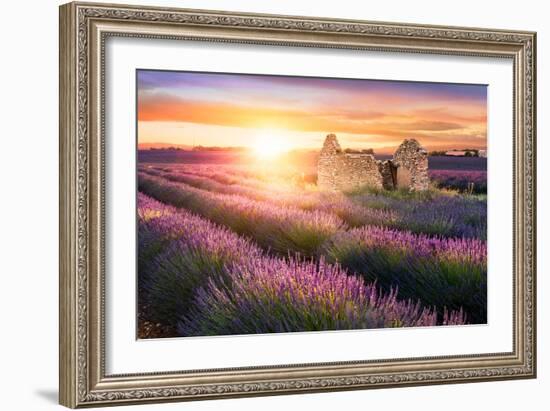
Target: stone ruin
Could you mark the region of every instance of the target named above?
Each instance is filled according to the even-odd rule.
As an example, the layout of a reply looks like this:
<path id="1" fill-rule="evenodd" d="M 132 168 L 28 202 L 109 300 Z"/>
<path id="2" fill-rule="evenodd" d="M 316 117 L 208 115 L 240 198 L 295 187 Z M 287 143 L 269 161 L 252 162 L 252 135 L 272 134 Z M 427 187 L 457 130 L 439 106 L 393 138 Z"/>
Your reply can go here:
<path id="1" fill-rule="evenodd" d="M 375 159 L 374 155 L 362 153 L 346 153 L 342 151 L 335 134 L 328 134 L 320 154 L 318 165 L 318 187 L 325 190 L 342 191 L 347 191 L 366 186 L 375 188 L 391 190 L 396 188 L 414 191 L 422 191 L 428 189 L 429 185 L 427 151 L 414 139 L 405 139 L 395 152 L 392 159 L 383 161 Z"/>
<path id="2" fill-rule="evenodd" d="M 395 177 L 393 183 L 393 187 L 400 188 L 406 188 L 412 191 L 421 191 L 429 189 L 428 160 L 428 155 L 426 150 L 414 139 L 405 139 L 395 152 L 392 160 L 389 160 L 392 170 L 395 170 Z"/>

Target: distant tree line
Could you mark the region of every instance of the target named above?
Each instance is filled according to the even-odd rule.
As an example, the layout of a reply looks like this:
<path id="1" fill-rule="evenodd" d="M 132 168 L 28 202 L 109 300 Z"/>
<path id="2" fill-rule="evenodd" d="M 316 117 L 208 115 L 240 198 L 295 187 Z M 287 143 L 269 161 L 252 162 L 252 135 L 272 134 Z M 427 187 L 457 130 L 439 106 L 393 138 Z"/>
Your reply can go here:
<path id="1" fill-rule="evenodd" d="M 193 151 L 226 151 L 237 152 L 244 151 L 247 149 L 244 147 L 228 147 L 214 146 L 210 146 L 206 147 L 206 146 L 199 145 L 192 148 Z"/>
<path id="2" fill-rule="evenodd" d="M 364 149 L 355 149 L 347 148 L 343 151 L 346 153 L 351 154 L 370 154 L 374 155 L 375 154 L 373 149 L 372 148 Z"/>
<path id="3" fill-rule="evenodd" d="M 430 156 L 454 156 L 451 154 L 447 154 L 453 151 L 464 151 L 464 157 L 479 157 L 479 150 L 477 149 L 464 149 L 462 150 L 449 150 L 431 151 L 427 154 Z"/>
<path id="4" fill-rule="evenodd" d="M 199 145 L 193 147 L 190 151 L 206 151 L 210 152 L 215 151 L 222 151 L 237 152 L 244 151 L 247 149 L 244 147 L 232 147 L 210 146 L 203 146 Z M 189 149 L 175 146 L 169 146 L 167 147 L 150 147 L 149 150 L 152 151 L 186 151 Z"/>
<path id="5" fill-rule="evenodd" d="M 170 146 L 171 147 L 157 147 L 159 148 L 151 147 L 148 149 L 151 151 L 179 151 L 183 148 Z"/>
<path id="6" fill-rule="evenodd" d="M 430 153 L 429 151 L 429 156 L 444 156 L 446 155 L 446 151 L 431 151 Z"/>

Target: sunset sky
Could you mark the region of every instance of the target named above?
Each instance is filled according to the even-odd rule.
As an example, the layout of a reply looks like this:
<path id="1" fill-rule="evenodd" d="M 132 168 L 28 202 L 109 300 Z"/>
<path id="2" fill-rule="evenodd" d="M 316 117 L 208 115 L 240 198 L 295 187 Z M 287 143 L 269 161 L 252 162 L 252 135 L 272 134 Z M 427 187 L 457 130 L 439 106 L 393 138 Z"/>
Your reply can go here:
<path id="1" fill-rule="evenodd" d="M 479 85 L 294 77 L 137 70 L 138 96 L 138 142 L 212 146 L 234 146 L 259 147 L 266 141 L 276 140 L 279 148 L 286 150 L 297 148 L 320 148 L 327 133 L 336 133 L 343 148 L 373 148 L 380 153 L 392 151 L 404 138 L 415 138 L 429 150 L 459 148 L 485 148 L 487 131 L 487 86 Z"/>

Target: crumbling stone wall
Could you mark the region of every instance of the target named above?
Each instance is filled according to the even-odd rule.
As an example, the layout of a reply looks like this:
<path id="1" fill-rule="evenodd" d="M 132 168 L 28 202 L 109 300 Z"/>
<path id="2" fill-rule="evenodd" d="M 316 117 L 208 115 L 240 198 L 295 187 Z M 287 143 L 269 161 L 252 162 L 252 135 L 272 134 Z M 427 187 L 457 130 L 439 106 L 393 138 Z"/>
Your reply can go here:
<path id="1" fill-rule="evenodd" d="M 323 189 L 332 190 L 351 190 L 366 185 L 378 188 L 382 188 L 382 175 L 380 174 L 378 164 L 373 155 L 369 154 L 358 154 L 344 153 L 341 148 L 335 134 L 329 134 L 326 138 L 320 154 L 318 166 L 318 186 Z"/>
<path id="2" fill-rule="evenodd" d="M 343 155 L 342 150 L 337 140 L 336 135 L 332 134 L 327 135 L 322 149 L 320 153 L 318 164 L 318 177 L 317 182 L 319 188 L 333 190 L 338 190 L 337 184 L 339 164 L 339 158 Z"/>
<path id="3" fill-rule="evenodd" d="M 392 160 L 378 161 L 370 154 L 343 153 L 335 134 L 328 134 L 320 154 L 318 165 L 318 187 L 327 190 L 350 190 L 364 186 L 388 189 L 403 188 L 418 191 L 427 189 L 429 184 L 427 151 L 414 139 L 406 140 L 401 144 L 395 153 Z"/>
<path id="4" fill-rule="evenodd" d="M 377 162 L 372 154 L 345 154 L 340 160 L 338 177 L 336 181 L 337 186 L 342 190 L 351 190 L 366 185 L 377 188 L 382 188 L 383 186 L 382 177 L 379 171 Z"/>
<path id="5" fill-rule="evenodd" d="M 403 141 L 394 154 L 392 162 L 393 166 L 396 167 L 396 187 L 401 188 L 407 188 L 413 191 L 422 191 L 428 189 L 429 185 L 428 166 L 428 152 L 414 139 L 409 139 Z"/>

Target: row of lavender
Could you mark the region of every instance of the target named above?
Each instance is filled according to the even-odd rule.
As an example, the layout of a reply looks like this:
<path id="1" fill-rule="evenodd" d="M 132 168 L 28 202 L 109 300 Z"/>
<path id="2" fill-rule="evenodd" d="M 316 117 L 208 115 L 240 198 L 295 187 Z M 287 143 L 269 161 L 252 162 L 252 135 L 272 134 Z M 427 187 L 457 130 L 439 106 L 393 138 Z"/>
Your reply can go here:
<path id="1" fill-rule="evenodd" d="M 322 258 L 318 261 L 270 256 L 251 241 L 223 227 L 183 210 L 168 206 L 140 193 L 138 197 L 139 280 L 152 317 L 156 321 L 175 326 L 177 336 L 261 333 L 437 325 L 437 316 L 435 310 L 423 308 L 418 302 L 398 300 L 395 291 L 384 293 L 377 290 L 375 283 L 366 283 L 362 278 L 350 275 L 339 264 L 328 264 Z M 445 311 L 440 324 L 464 324 L 462 313 Z"/>
<path id="2" fill-rule="evenodd" d="M 351 227 L 374 225 L 426 234 L 450 237 L 467 237 L 485 239 L 487 230 L 486 221 L 486 201 L 470 196 L 446 195 L 436 195 L 429 193 L 422 198 L 402 198 L 403 194 L 399 193 L 400 197 L 393 197 L 387 194 L 369 192 L 350 196 L 339 193 L 329 193 L 296 189 L 268 183 L 246 177 L 239 181 L 238 177 L 226 171 L 213 171 L 203 168 L 183 167 L 179 169 L 170 168 L 166 170 L 144 168 L 143 172 L 151 175 L 160 176 L 174 182 L 181 182 L 193 187 L 217 193 L 238 195 L 256 200 L 267 201 L 277 205 L 289 206 L 305 210 L 318 210 L 336 215 Z"/>
<path id="3" fill-rule="evenodd" d="M 251 239 L 268 253 L 283 256 L 298 254 L 305 257 L 320 260 L 325 257 L 329 262 L 342 264 L 348 271 L 361 276 L 369 283 L 375 281 L 386 293 L 398 284 L 400 298 L 420 300 L 427 306 L 438 308 L 439 318 L 443 319 L 444 307 L 455 310 L 464 309 L 470 322 L 481 323 L 486 321 L 486 242 L 473 238 L 447 238 L 430 236 L 370 225 L 352 228 L 340 217 L 332 213 L 315 209 L 305 210 L 286 205 L 276 205 L 269 201 L 261 201 L 234 194 L 222 194 L 196 188 L 180 182 L 176 183 L 162 178 L 139 173 L 139 190 L 165 203 L 192 211 L 245 237 Z"/>
<path id="4" fill-rule="evenodd" d="M 430 170 L 429 172 L 430 180 L 438 187 L 447 189 L 456 190 L 462 192 L 466 192 L 480 194 L 487 194 L 487 172 L 480 170 Z"/>
<path id="5" fill-rule="evenodd" d="M 205 175 L 219 182 L 226 184 L 232 184 L 247 185 L 260 188 L 265 188 L 265 185 L 273 180 L 299 182 L 305 183 L 309 182 L 314 183 L 316 179 L 316 174 L 292 173 L 285 173 L 281 175 L 272 176 L 272 169 L 269 170 L 269 174 L 265 171 L 251 170 L 243 167 L 223 165 L 217 165 L 214 167 L 207 165 L 172 164 L 168 166 L 151 166 L 157 170 L 163 170 L 169 172 L 184 172 L 192 174 Z M 430 179 L 435 186 L 439 188 L 482 194 L 487 193 L 487 171 L 483 170 L 429 169 L 429 175 Z M 275 185 L 271 184 L 270 188 L 273 189 Z"/>

